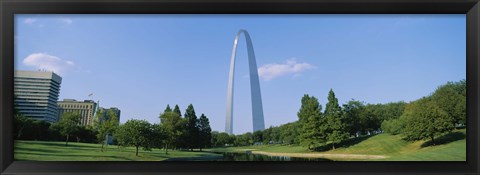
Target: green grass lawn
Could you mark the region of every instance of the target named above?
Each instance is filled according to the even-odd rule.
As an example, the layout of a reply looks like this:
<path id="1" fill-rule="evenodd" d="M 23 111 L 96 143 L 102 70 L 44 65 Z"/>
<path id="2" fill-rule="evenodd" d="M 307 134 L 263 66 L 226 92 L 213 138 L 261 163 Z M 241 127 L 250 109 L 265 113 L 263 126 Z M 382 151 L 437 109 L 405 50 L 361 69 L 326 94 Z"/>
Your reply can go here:
<path id="1" fill-rule="evenodd" d="M 107 151 L 101 152 L 101 144 L 75 143 L 70 143 L 66 147 L 64 142 L 30 141 L 15 141 L 15 160 L 54 161 L 152 161 L 175 160 L 202 160 L 219 159 L 221 155 L 209 152 L 245 152 L 245 150 L 254 150 L 277 153 L 314 153 L 301 146 L 289 145 L 265 145 L 206 149 L 207 152 L 171 151 L 166 155 L 164 150 L 156 149 L 149 151 L 139 150 L 139 156 L 135 156 L 135 147 L 129 147 L 118 149 L 117 146 L 108 146 Z M 385 160 L 400 161 L 466 161 L 466 139 L 465 141 L 466 129 L 461 129 L 441 137 L 436 138 L 437 144 L 433 147 L 429 141 L 424 141 L 410 142 L 403 140 L 401 136 L 397 135 L 381 134 L 369 137 L 358 138 L 344 142 L 341 147 L 334 150 L 321 151 L 316 153 L 341 154 L 356 154 L 379 155 L 389 156 L 385 159 L 374 159 L 381 161 Z"/>
<path id="2" fill-rule="evenodd" d="M 410 142 L 403 140 L 400 135 L 381 134 L 369 137 L 361 138 L 357 141 L 353 141 L 354 144 L 349 145 L 343 144 L 343 146 L 334 150 L 321 151 L 316 153 L 341 154 L 356 154 L 379 155 L 384 155 L 389 157 L 385 159 L 374 159 L 382 161 L 384 160 L 401 161 L 466 161 L 466 142 L 465 137 L 466 133 L 466 129 L 461 129 L 441 137 L 436 138 L 438 144 L 434 146 L 431 145 L 430 141 L 424 141 Z M 208 151 L 219 152 L 243 152 L 246 150 L 254 150 L 270 152 L 285 153 L 313 153 L 302 146 L 284 145 L 259 145 L 257 146 L 229 147 L 208 149 Z"/>
<path id="3" fill-rule="evenodd" d="M 166 156 L 164 150 L 156 149 L 149 151 L 144 151 L 139 148 L 139 155 L 135 156 L 135 147 L 130 147 L 119 149 L 115 146 L 108 146 L 107 151 L 101 152 L 101 144 L 75 143 L 70 142 L 68 146 L 65 146 L 65 142 L 34 141 L 15 141 L 15 160 L 52 161 L 160 161 L 167 160 L 172 158 L 184 160 L 199 160 L 222 157 L 221 155 L 204 152 L 175 151 L 169 150 Z"/>

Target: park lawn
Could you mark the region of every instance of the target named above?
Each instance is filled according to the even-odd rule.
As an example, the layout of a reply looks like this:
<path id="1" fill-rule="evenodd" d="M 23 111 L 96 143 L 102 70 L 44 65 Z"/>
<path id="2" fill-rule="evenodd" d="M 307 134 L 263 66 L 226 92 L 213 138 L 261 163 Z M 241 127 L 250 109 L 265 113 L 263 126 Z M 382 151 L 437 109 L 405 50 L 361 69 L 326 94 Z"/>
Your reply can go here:
<path id="1" fill-rule="evenodd" d="M 384 155 L 390 155 L 403 154 L 400 152 L 406 148 L 410 149 L 411 148 L 417 148 L 411 145 L 418 145 L 418 143 L 410 143 L 402 139 L 401 136 L 397 135 L 384 134 L 380 134 L 371 137 L 357 144 L 346 147 L 341 147 L 334 150 L 330 150 L 325 152 L 326 153 L 361 154 Z"/>
<path id="2" fill-rule="evenodd" d="M 108 146 L 107 151 L 101 152 L 101 144 L 79 143 L 74 143 L 70 142 L 67 147 L 64 142 L 38 141 L 21 141 L 17 140 L 15 143 L 15 155 L 14 153 L 15 160 L 42 161 L 164 161 L 172 158 L 186 160 L 197 160 L 222 157 L 222 155 L 205 152 L 173 151 L 168 149 L 168 155 L 165 155 L 165 150 L 155 149 L 151 151 L 146 151 L 139 149 L 139 155 L 135 156 L 135 147 L 128 147 L 120 149 L 116 146 Z"/>
<path id="3" fill-rule="evenodd" d="M 439 161 L 466 161 L 466 139 L 462 140 L 456 141 L 443 145 L 431 146 L 412 151 L 410 151 L 400 155 L 392 156 L 383 160 L 402 161 L 432 161 L 430 160 Z"/>
<path id="4" fill-rule="evenodd" d="M 253 150 L 277 153 L 314 153 L 337 154 L 355 154 L 378 155 L 386 156 L 389 158 L 381 159 L 368 159 L 382 161 L 386 160 L 397 161 L 466 161 L 466 141 L 465 137 L 466 133 L 466 129 L 454 130 L 451 134 L 437 138 L 436 138 L 439 143 L 435 146 L 428 146 L 429 141 L 421 141 L 411 142 L 403 140 L 401 135 L 380 134 L 369 137 L 362 138 L 358 138 L 358 143 L 354 141 L 354 144 L 348 145 L 344 145 L 334 150 L 323 151 L 319 152 L 312 152 L 301 146 L 287 145 L 262 145 L 254 146 L 232 147 L 227 147 L 208 149 L 208 151 L 217 152 L 245 152 L 245 150 Z M 345 161 L 350 159 L 341 159 Z"/>

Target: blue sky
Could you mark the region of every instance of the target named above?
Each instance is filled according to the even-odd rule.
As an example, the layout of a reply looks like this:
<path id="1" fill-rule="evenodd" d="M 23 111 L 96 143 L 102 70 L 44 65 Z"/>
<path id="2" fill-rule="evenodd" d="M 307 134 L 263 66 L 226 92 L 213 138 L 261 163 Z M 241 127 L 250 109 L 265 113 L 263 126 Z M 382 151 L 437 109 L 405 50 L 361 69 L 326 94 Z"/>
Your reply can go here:
<path id="1" fill-rule="evenodd" d="M 59 99 L 70 98 L 81 100 L 89 99 L 100 100 L 101 107 L 117 107 L 121 109 L 121 123 L 131 119 L 144 119 L 153 123 L 159 123 L 158 117 L 167 105 L 179 105 L 183 114 L 188 104 L 193 104 L 198 117 L 203 113 L 209 118 L 213 130 L 224 131 L 225 123 L 228 71 L 234 38 L 239 28 L 248 30 L 252 38 L 260 74 L 260 81 L 266 127 L 279 125 L 297 120 L 296 114 L 300 106 L 300 100 L 304 93 L 316 96 L 324 108 L 329 90 L 332 87 L 341 104 L 353 99 L 371 103 L 383 103 L 399 101 L 411 101 L 430 94 L 440 85 L 450 81 L 457 81 L 466 78 L 466 28 L 465 15 L 15 15 L 15 69 L 32 70 L 45 69 L 55 71 L 63 77 Z M 247 54 L 244 37 L 238 44 L 234 101 L 234 134 L 252 131 L 251 109 Z"/>

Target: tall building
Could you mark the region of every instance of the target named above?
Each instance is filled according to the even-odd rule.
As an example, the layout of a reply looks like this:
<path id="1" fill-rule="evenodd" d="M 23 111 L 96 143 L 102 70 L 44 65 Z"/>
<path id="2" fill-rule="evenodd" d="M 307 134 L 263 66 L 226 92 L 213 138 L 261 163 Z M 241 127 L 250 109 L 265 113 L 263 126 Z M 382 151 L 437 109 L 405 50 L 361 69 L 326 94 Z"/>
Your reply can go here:
<path id="1" fill-rule="evenodd" d="M 99 121 L 100 123 L 108 119 L 107 116 L 108 112 L 111 111 L 117 116 L 119 122 L 120 120 L 120 115 L 121 111 L 117 108 L 116 107 L 112 107 L 108 109 L 101 107 L 100 106 L 99 110 L 102 114 L 102 116 L 97 116 L 99 117 Z"/>
<path id="2" fill-rule="evenodd" d="M 58 75 L 52 72 L 40 71 L 24 71 L 16 70 L 14 74 L 14 93 L 15 97 L 14 102 L 15 107 L 18 112 L 25 116 L 33 119 L 42 120 L 49 122 L 58 122 L 57 107 L 57 102 L 59 95 L 62 78 Z"/>
<path id="3" fill-rule="evenodd" d="M 77 113 L 81 115 L 82 116 L 80 125 L 84 126 L 93 126 L 94 116 L 95 116 L 95 112 L 97 105 L 98 104 L 91 100 L 77 101 L 73 99 L 65 99 L 62 101 L 58 101 L 58 115 L 59 119 L 61 118 L 62 114 L 70 112 Z"/>

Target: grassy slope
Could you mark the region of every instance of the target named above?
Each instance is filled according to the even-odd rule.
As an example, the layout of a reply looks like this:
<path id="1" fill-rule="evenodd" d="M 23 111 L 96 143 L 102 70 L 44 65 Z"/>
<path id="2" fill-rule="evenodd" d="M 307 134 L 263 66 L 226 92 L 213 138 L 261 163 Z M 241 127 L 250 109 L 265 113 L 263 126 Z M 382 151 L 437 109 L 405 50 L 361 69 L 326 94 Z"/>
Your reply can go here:
<path id="1" fill-rule="evenodd" d="M 169 155 L 165 155 L 164 151 L 156 149 L 152 151 L 147 151 L 139 150 L 139 156 L 135 156 L 135 148 L 130 147 L 120 150 L 115 146 L 109 146 L 107 151 L 101 153 L 99 144 L 75 143 L 69 143 L 68 147 L 64 146 L 64 142 L 21 141 L 16 141 L 15 148 L 15 160 L 49 160 L 60 161 L 64 160 L 81 161 L 127 161 L 131 160 L 150 161 L 156 161 L 165 160 L 171 158 L 185 158 L 193 160 L 206 159 L 219 155 L 202 152 L 169 151 Z M 389 156 L 389 158 L 380 160 L 405 160 L 409 161 L 424 160 L 437 160 L 462 161 L 466 160 L 466 140 L 462 137 L 465 133 L 465 129 L 454 132 L 452 138 L 447 138 L 442 140 L 449 140 L 448 143 L 433 146 L 421 147 L 426 141 L 409 142 L 402 140 L 400 135 L 394 136 L 387 134 L 381 134 L 370 137 L 358 143 L 348 147 L 343 147 L 321 153 L 356 154 L 383 155 Z M 301 146 L 283 145 L 260 145 L 258 146 L 233 147 L 209 149 L 209 151 L 228 152 L 243 152 L 247 149 L 253 149 L 261 151 L 283 153 L 313 153 Z M 443 141 L 439 138 L 439 142 Z"/>
<path id="2" fill-rule="evenodd" d="M 403 140 L 401 136 L 397 135 L 381 134 L 373 136 L 356 144 L 347 147 L 343 147 L 327 151 L 320 153 L 355 154 L 384 155 L 389 156 L 389 158 L 379 160 L 397 160 L 401 161 L 405 160 L 409 161 L 426 160 L 437 160 L 460 161 L 466 161 L 466 140 L 462 137 L 466 133 L 465 129 L 458 130 L 453 133 L 453 138 L 447 138 L 443 140 L 451 140 L 447 143 L 434 146 L 427 146 L 422 147 L 422 145 L 428 143 L 427 141 L 408 142 Z M 210 149 L 209 151 L 221 151 L 242 152 L 246 149 L 253 149 L 261 151 L 274 152 L 303 153 L 312 153 L 303 147 L 299 146 L 271 145 L 261 145 L 259 146 L 231 147 Z M 438 142 L 442 141 L 440 138 Z"/>
<path id="3" fill-rule="evenodd" d="M 128 147 L 120 150 L 115 146 L 109 146 L 107 151 L 101 152 L 101 145 L 97 144 L 79 143 L 69 143 L 69 146 L 65 146 L 65 142 L 54 142 L 32 141 L 16 141 L 15 146 L 15 160 L 31 160 L 54 161 L 132 161 L 136 160 L 141 161 L 159 161 L 171 158 L 188 158 L 188 159 L 217 157 L 220 155 L 203 152 L 170 151 L 166 156 L 164 150 L 154 149 L 152 152 L 139 149 L 139 156 L 135 156 L 135 147 Z"/>

